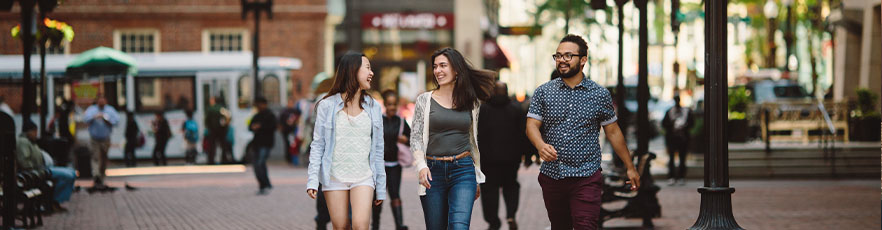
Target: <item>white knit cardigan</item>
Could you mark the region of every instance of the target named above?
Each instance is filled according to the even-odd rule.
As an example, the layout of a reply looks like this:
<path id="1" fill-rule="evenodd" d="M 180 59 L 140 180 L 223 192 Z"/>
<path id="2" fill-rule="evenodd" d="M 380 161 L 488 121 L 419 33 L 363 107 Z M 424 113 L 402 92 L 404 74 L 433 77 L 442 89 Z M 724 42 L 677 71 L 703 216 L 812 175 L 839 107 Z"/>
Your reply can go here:
<path id="1" fill-rule="evenodd" d="M 429 119 L 432 90 L 421 94 L 417 97 L 416 102 L 411 133 L 410 146 L 414 159 L 414 167 L 417 173 L 424 168 L 428 167 L 426 161 L 426 148 L 428 143 L 429 133 Z M 472 121 L 469 133 L 470 151 L 474 161 L 477 183 L 481 184 L 485 182 L 485 177 L 480 168 L 480 153 L 478 148 L 477 137 L 478 118 L 480 109 L 480 103 L 477 103 L 471 111 L 471 117 Z M 426 195 L 426 189 L 421 183 L 417 194 L 421 196 Z"/>

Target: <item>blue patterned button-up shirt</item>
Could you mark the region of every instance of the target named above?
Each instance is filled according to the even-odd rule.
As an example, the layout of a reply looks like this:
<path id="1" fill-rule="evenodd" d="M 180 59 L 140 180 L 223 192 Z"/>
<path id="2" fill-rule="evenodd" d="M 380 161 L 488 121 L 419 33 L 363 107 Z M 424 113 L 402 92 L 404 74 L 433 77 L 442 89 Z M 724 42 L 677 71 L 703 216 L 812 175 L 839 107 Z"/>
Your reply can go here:
<path id="1" fill-rule="evenodd" d="M 554 179 L 561 179 L 569 177 L 589 177 L 601 169 L 601 151 L 599 143 L 599 132 L 601 127 L 613 123 L 617 120 L 609 91 L 587 78 L 573 88 L 568 87 L 561 78 L 557 78 L 538 87 L 535 91 L 528 112 L 528 117 L 543 122 L 540 130 L 543 140 L 554 147 L 558 154 L 557 160 L 543 163 L 539 172 Z"/>

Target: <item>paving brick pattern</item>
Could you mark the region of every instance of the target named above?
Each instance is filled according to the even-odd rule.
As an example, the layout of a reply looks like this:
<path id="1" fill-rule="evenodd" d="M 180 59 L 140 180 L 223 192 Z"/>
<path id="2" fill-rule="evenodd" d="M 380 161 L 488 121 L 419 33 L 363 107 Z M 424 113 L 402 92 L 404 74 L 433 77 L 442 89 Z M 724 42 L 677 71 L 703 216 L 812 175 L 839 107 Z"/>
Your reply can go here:
<path id="1" fill-rule="evenodd" d="M 136 192 L 121 190 L 114 193 L 102 194 L 75 193 L 71 202 L 64 204 L 71 211 L 46 217 L 43 229 L 314 229 L 315 202 L 305 195 L 305 169 L 276 164 L 270 166 L 271 177 L 275 188 L 269 196 L 255 196 L 257 186 L 252 172 L 223 174 L 143 176 L 110 178 L 109 184 L 122 187 L 124 181 L 139 188 Z M 861 180 L 739 180 L 730 182 L 736 189 L 733 198 L 734 213 L 739 224 L 746 229 L 880 229 L 880 200 L 878 182 L 874 179 Z M 659 196 L 663 210 L 663 217 L 655 219 L 656 229 L 686 229 L 694 223 L 698 215 L 700 196 L 696 190 L 701 182 L 695 181 L 682 186 L 671 187 L 663 184 Z M 541 195 L 541 190 L 536 180 L 539 169 L 532 167 L 520 171 L 519 180 L 522 184 L 521 203 L 518 218 L 521 229 L 534 230 L 546 229 L 549 225 Z M 412 229 L 423 229 L 423 217 L 416 191 L 417 185 L 415 174 L 405 173 L 402 190 L 406 222 Z M 606 227 L 613 229 L 640 229 L 640 220 L 617 220 L 607 222 Z M 472 220 L 472 229 L 487 229 L 480 210 L 480 202 L 476 202 Z M 392 217 L 387 207 L 382 215 L 382 229 L 393 229 Z M 90 181 L 78 181 L 78 185 L 89 186 Z M 608 206 L 623 205 L 614 203 Z"/>

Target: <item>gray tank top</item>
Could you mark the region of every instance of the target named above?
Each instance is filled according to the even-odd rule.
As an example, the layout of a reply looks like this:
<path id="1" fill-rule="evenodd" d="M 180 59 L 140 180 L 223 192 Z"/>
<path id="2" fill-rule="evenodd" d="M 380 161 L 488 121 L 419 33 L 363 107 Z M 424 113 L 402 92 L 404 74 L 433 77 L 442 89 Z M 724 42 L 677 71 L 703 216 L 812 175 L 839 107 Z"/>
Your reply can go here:
<path id="1" fill-rule="evenodd" d="M 448 156 L 457 155 L 463 152 L 470 150 L 470 144 L 469 131 L 471 123 L 471 116 L 470 111 L 458 111 L 445 108 L 439 104 L 433 99 L 431 101 L 429 120 L 429 135 L 427 149 L 427 155 L 436 156 Z"/>

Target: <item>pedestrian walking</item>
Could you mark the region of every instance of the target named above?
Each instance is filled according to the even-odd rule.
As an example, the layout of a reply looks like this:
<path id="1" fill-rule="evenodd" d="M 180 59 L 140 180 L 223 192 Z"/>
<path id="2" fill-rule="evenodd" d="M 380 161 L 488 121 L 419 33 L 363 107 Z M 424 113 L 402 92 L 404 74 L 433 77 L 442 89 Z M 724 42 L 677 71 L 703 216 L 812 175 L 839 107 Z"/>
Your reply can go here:
<path id="1" fill-rule="evenodd" d="M 318 102 L 315 128 L 311 145 L 310 160 L 308 170 L 307 193 L 311 198 L 316 199 L 319 184 L 321 183 L 334 229 L 346 229 L 365 230 L 369 228 L 371 215 L 371 205 L 379 206 L 386 198 L 386 175 L 383 164 L 383 129 L 381 105 L 365 91 L 370 89 L 373 75 L 369 61 L 363 53 L 347 52 L 341 59 L 337 69 L 334 84 L 328 94 Z M 376 198 L 373 197 L 376 189 Z"/>
<path id="2" fill-rule="evenodd" d="M 665 140 L 668 156 L 669 154 L 668 169 L 669 185 L 685 184 L 685 178 L 687 170 L 686 165 L 686 161 L 690 139 L 690 131 L 694 123 L 691 109 L 685 107 L 681 107 L 679 94 L 673 97 L 674 102 L 674 106 L 667 111 L 662 121 L 662 126 L 665 130 Z M 679 168 L 675 163 L 675 155 L 679 160 Z"/>
<path id="3" fill-rule="evenodd" d="M 188 110 L 185 112 L 187 120 L 182 124 L 181 131 L 184 135 L 184 139 L 186 143 L 185 150 L 185 158 L 186 164 L 196 164 L 196 157 L 198 153 L 196 149 L 196 146 L 199 141 L 199 129 L 198 125 L 196 121 L 193 117 L 193 110 Z"/>
<path id="4" fill-rule="evenodd" d="M 387 191 L 391 200 L 390 205 L 397 230 L 404 230 L 409 229 L 403 223 L 403 217 L 402 204 L 400 196 L 400 189 L 402 174 L 402 167 L 411 165 L 406 163 L 412 163 L 412 157 L 408 144 L 411 130 L 403 118 L 397 115 L 399 106 L 399 100 L 397 92 L 390 90 L 382 92 L 385 113 L 383 117 L 384 151 L 385 170 L 387 177 Z M 372 225 L 372 229 L 378 230 L 380 225 L 380 215 L 382 211 L 382 206 L 375 206 L 373 212 Z M 399 159 L 404 156 L 408 159 Z M 401 155 L 404 150 L 406 155 Z"/>
<path id="5" fill-rule="evenodd" d="M 91 152 L 92 150 L 91 164 L 92 174 L 94 178 L 94 188 L 102 190 L 107 188 L 104 182 L 106 167 L 108 162 L 107 155 L 110 144 L 111 135 L 113 127 L 119 122 L 119 116 L 116 110 L 111 106 L 107 105 L 107 101 L 102 94 L 97 95 L 96 103 L 88 107 L 84 115 L 86 123 L 88 124 L 88 129 L 90 136 Z"/>
<path id="6" fill-rule="evenodd" d="M 258 195 L 266 195 L 272 188 L 268 175 L 268 170 L 266 164 L 267 159 L 274 144 L 275 134 L 277 127 L 277 123 L 275 115 L 267 107 L 268 99 L 261 97 L 257 97 L 254 102 L 258 112 L 252 119 L 249 125 L 251 133 L 254 133 L 254 138 L 251 143 L 254 153 L 253 167 L 259 186 Z"/>
<path id="7" fill-rule="evenodd" d="M 217 102 L 219 100 L 223 101 L 223 98 L 219 97 L 209 97 L 209 106 L 206 108 L 204 120 L 208 135 L 206 135 L 206 148 L 202 150 L 206 153 L 208 159 L 206 164 L 214 165 L 216 161 L 216 156 L 217 148 L 220 147 L 222 152 L 221 163 L 232 163 L 232 146 L 227 140 L 227 135 L 230 128 L 231 114 L 227 108 Z"/>
<path id="8" fill-rule="evenodd" d="M 139 142 L 140 130 L 138 126 L 135 118 L 135 114 L 131 111 L 126 111 L 125 139 L 126 140 L 124 148 L 124 161 L 127 167 L 135 167 L 137 164 L 137 159 L 135 153 L 136 148 L 139 147 Z"/>
<path id="9" fill-rule="evenodd" d="M 166 149 L 168 142 L 171 137 L 171 133 L 168 121 L 165 117 L 163 111 L 156 111 L 155 114 L 155 119 L 152 124 L 154 135 L 155 145 L 152 154 L 154 165 L 158 166 L 162 166 L 167 165 Z"/>
<path id="10" fill-rule="evenodd" d="M 488 101 L 481 106 L 477 137 L 480 151 L 484 160 L 481 166 L 481 171 L 486 175 L 486 182 L 480 185 L 482 193 L 481 200 L 484 220 L 488 223 L 490 229 L 500 229 L 502 223 L 498 216 L 500 188 L 502 193 L 506 211 L 506 221 L 510 229 L 517 229 L 516 214 L 518 207 L 520 185 L 517 180 L 517 173 L 522 159 L 529 162 L 530 158 L 536 151 L 525 135 L 525 124 L 526 114 L 507 96 L 508 90 L 505 83 L 497 81 L 495 85 L 494 94 Z"/>
<path id="11" fill-rule="evenodd" d="M 415 168 L 418 173 L 420 186 L 419 193 L 425 219 L 426 229 L 469 229 L 471 215 L 474 203 L 480 195 L 479 183 L 484 183 L 485 179 L 480 167 L 481 163 L 480 152 L 476 142 L 480 101 L 489 99 L 493 86 L 495 72 L 476 69 L 468 64 L 464 57 L 453 48 L 444 48 L 437 51 L 432 55 L 433 79 L 438 88 L 432 91 L 423 93 L 417 96 L 411 136 L 411 148 L 413 152 Z"/>
<path id="12" fill-rule="evenodd" d="M 567 35 L 561 40 L 553 57 L 559 77 L 549 81 L 538 87 L 534 92 L 527 116 L 526 129 L 527 136 L 536 148 L 543 161 L 538 178 L 552 230 L 567 229 L 597 229 L 601 210 L 601 195 L 603 180 L 601 173 L 601 149 L 598 141 L 599 129 L 603 129 L 615 152 L 624 162 L 632 191 L 639 187 L 639 176 L 633 164 L 623 135 L 616 122 L 616 117 L 610 94 L 607 90 L 583 75 L 582 70 L 587 61 L 587 43 L 578 35 Z"/>
<path id="13" fill-rule="evenodd" d="M 293 135 L 297 128 L 297 122 L 302 112 L 295 107 L 295 102 L 293 99 L 289 99 L 285 108 L 281 112 L 279 118 L 279 124 L 281 124 L 281 129 L 282 139 L 284 143 L 283 148 L 284 149 L 286 162 L 296 166 L 299 165 L 297 146 L 298 141 L 294 135 Z"/>

